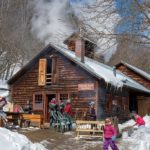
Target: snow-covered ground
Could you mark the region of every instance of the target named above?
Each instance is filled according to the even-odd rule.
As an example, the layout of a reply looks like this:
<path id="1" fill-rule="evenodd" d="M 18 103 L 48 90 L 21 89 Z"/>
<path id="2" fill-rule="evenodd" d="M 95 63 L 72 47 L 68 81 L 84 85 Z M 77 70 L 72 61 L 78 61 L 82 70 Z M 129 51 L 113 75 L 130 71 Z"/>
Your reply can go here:
<path id="1" fill-rule="evenodd" d="M 127 131 L 123 132 L 123 136 L 120 142 L 119 148 L 121 149 L 119 150 L 150 150 L 150 116 L 147 116 L 147 114 L 144 118 L 146 125 L 145 123 L 145 127 L 134 128 L 132 132 L 134 132 L 130 134 L 132 135 L 129 134 L 129 136 Z M 135 122 L 132 120 L 130 120 L 124 123 L 125 124 L 120 124 L 119 126 L 120 130 L 122 130 L 128 127 L 133 125 Z"/>
<path id="2" fill-rule="evenodd" d="M 35 136 L 39 135 L 36 133 L 39 133 L 41 138 L 40 141 L 42 142 L 38 143 L 33 143 L 25 136 L 16 132 L 13 132 L 4 128 L 0 128 L 0 138 L 1 136 L 0 145 L 0 150 L 46 150 L 46 148 L 50 149 L 51 150 L 60 150 L 64 149 L 69 150 L 75 149 L 80 150 L 86 150 L 90 148 L 92 150 L 98 150 L 102 149 L 102 145 L 103 141 L 101 140 L 96 140 L 98 141 L 92 140 L 93 141 L 85 140 L 76 140 L 75 136 L 76 136 L 74 132 L 67 132 L 63 134 L 61 134 L 52 130 L 46 130 L 47 136 L 45 136 L 45 130 L 42 130 L 34 129 L 36 132 L 30 133 L 32 134 L 34 133 Z M 145 116 L 144 119 L 146 123 L 145 127 L 137 128 L 129 128 L 135 123 L 132 119 L 122 124 L 119 124 L 119 129 L 123 132 L 123 136 L 119 140 L 117 144 L 119 148 L 119 150 L 150 150 L 150 116 Z M 130 132 L 132 131 L 132 133 L 128 134 L 127 130 L 129 130 L 132 129 Z M 30 131 L 25 131 L 22 128 L 23 132 L 28 132 Z M 32 129 L 24 129 L 27 130 L 34 130 L 31 128 Z M 41 134 L 43 134 L 43 140 Z"/>
<path id="3" fill-rule="evenodd" d="M 14 132 L 4 128 L 0 128 L 0 139 L 1 137 L 0 144 L 0 150 L 46 150 L 42 144 L 37 143 L 33 143 L 30 141 L 29 141 L 27 137 L 23 135 L 16 132 Z"/>

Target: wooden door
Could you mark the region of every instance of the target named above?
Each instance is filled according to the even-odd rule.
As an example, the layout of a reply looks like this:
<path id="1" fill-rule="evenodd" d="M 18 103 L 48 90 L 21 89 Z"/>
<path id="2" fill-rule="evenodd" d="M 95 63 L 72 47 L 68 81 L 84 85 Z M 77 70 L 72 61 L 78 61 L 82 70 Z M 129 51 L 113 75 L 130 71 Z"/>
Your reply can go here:
<path id="1" fill-rule="evenodd" d="M 52 98 L 56 98 L 57 100 L 56 95 L 57 94 L 46 94 L 45 102 L 44 107 L 45 112 L 45 116 L 44 119 L 45 117 L 45 122 L 49 122 L 50 118 L 50 115 L 49 104 L 52 99 Z"/>

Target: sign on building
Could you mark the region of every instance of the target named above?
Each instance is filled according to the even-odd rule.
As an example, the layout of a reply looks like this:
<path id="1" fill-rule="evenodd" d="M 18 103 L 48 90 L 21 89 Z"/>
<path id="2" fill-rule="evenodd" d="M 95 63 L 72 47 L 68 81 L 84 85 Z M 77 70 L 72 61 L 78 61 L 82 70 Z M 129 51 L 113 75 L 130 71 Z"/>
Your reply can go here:
<path id="1" fill-rule="evenodd" d="M 94 87 L 94 83 L 84 83 L 82 84 L 78 84 L 78 89 L 79 91 L 90 90 L 94 90 L 95 88 Z"/>

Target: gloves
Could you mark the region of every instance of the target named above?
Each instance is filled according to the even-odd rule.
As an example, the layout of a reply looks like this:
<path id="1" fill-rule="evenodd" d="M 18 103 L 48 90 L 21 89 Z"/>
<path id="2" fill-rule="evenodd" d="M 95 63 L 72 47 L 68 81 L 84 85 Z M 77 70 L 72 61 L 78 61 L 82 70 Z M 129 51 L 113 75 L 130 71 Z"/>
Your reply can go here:
<path id="1" fill-rule="evenodd" d="M 112 141 L 116 141 L 116 136 L 112 136 L 111 140 L 112 138 Z"/>

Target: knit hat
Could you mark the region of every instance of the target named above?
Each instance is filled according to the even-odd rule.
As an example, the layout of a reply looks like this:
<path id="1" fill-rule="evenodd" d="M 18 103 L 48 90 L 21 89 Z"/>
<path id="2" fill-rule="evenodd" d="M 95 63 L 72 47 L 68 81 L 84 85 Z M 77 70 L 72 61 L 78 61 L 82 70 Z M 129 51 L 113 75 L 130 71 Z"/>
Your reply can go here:
<path id="1" fill-rule="evenodd" d="M 95 105 L 95 103 L 96 102 L 92 101 L 88 104 L 91 106 Z"/>
<path id="2" fill-rule="evenodd" d="M 51 103 L 56 104 L 57 102 L 55 98 L 52 98 Z"/>
<path id="3" fill-rule="evenodd" d="M 69 99 L 68 98 L 67 103 L 71 103 L 71 100 Z"/>

